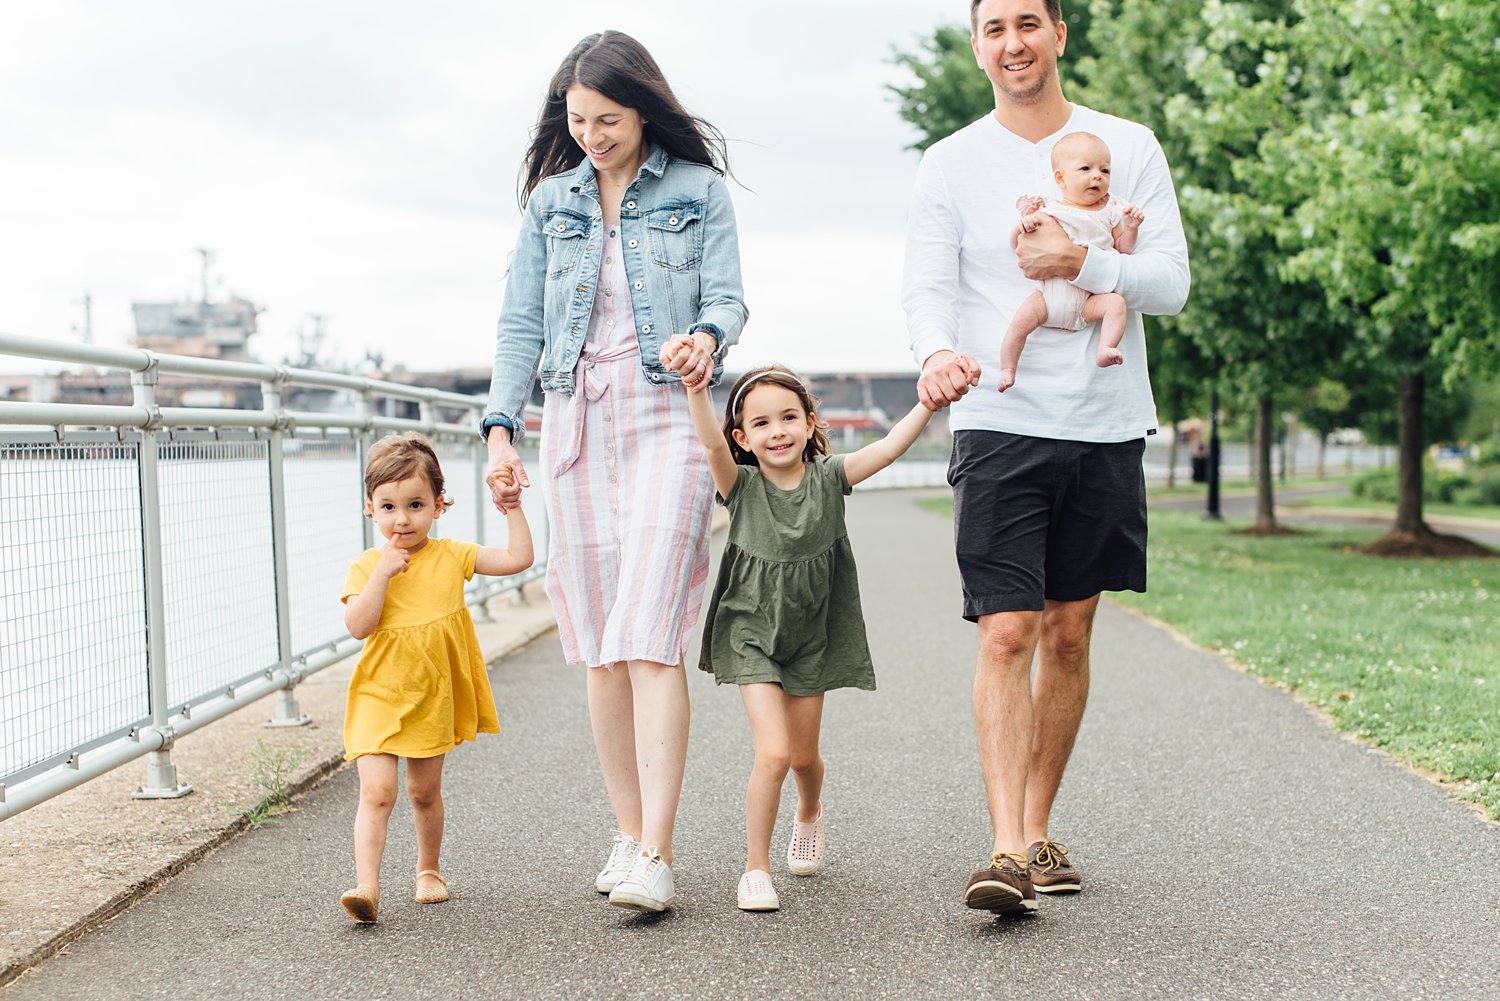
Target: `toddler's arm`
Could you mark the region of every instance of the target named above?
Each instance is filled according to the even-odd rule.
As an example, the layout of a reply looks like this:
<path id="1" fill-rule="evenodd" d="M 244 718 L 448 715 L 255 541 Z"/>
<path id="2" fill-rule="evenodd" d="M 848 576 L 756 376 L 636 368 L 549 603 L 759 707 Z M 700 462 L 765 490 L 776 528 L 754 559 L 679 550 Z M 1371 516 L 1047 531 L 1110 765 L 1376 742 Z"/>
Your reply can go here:
<path id="1" fill-rule="evenodd" d="M 409 559 L 409 552 L 388 542 L 364 590 L 348 599 L 345 614 L 346 627 L 353 638 L 360 641 L 366 638 L 378 627 L 389 582 L 397 574 L 405 572 Z"/>
<path id="2" fill-rule="evenodd" d="M 1145 218 L 1142 210 L 1133 203 L 1125 203 L 1121 220 L 1115 227 L 1112 233 L 1115 249 L 1121 253 L 1132 253 L 1136 245 L 1140 227 Z"/>
<path id="3" fill-rule="evenodd" d="M 506 511 L 508 542 L 506 548 L 492 547 L 480 547 L 475 559 L 475 573 L 494 576 L 506 576 L 522 572 L 532 566 L 534 559 L 533 542 L 526 516 L 518 504 Z"/>
<path id="4" fill-rule="evenodd" d="M 926 427 L 933 413 L 925 407 L 919 404 L 893 427 L 885 437 L 845 456 L 844 463 L 845 474 L 851 486 L 858 484 L 888 466 L 908 450 Z"/>
<path id="5" fill-rule="evenodd" d="M 711 397 L 707 389 L 707 379 L 696 389 L 688 391 L 689 406 L 695 429 L 705 450 L 716 489 L 720 497 L 727 497 L 734 486 L 738 475 L 737 467 L 712 407 Z"/>

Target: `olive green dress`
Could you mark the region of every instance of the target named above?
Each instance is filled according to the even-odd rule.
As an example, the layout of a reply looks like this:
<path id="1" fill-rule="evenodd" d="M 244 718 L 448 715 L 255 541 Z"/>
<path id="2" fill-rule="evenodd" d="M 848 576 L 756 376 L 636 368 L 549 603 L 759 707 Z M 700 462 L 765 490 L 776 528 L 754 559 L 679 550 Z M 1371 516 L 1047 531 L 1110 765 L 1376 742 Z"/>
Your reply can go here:
<path id="1" fill-rule="evenodd" d="M 797 488 L 784 491 L 767 481 L 756 466 L 740 466 L 735 484 L 723 501 L 731 516 L 729 534 L 704 627 L 699 668 L 712 673 L 719 684 L 779 683 L 788 695 L 808 696 L 843 687 L 874 690 L 875 680 L 860 605 L 857 574 L 844 520 L 844 498 L 850 491 L 842 455 L 815 457 Z"/>

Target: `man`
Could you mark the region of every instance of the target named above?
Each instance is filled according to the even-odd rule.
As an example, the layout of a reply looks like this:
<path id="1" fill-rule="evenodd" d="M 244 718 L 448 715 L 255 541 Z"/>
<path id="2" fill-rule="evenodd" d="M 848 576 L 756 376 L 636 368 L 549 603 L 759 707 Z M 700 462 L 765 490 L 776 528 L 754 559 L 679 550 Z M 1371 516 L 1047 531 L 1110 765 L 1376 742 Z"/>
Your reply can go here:
<path id="1" fill-rule="evenodd" d="M 965 618 L 979 624 L 973 701 L 979 749 L 993 832 L 992 859 L 971 877 L 964 895 L 968 907 L 1015 914 L 1036 909 L 1036 893 L 1077 892 L 1082 878 L 1049 830 L 1049 817 L 1086 703 L 1092 625 L 1100 591 L 1145 588 L 1146 511 L 1142 459 L 1145 437 L 1157 429 L 1140 314 L 1170 315 L 1182 309 L 1189 287 L 1187 252 L 1168 165 L 1152 133 L 1143 127 L 1066 101 L 1056 72 L 1067 38 L 1058 0 L 971 0 L 972 49 L 993 87 L 996 111 L 929 148 L 920 165 L 910 219 L 903 294 L 913 352 L 922 369 L 918 397 L 932 411 L 952 405 L 954 518 Z M 1110 147 L 1111 196 L 1138 205 L 1145 217 L 1133 254 L 1075 246 L 1052 218 L 1011 245 L 1019 196 L 1057 194 L 1049 155 L 1055 142 L 1072 132 L 1090 132 Z M 1029 337 L 1014 387 L 997 392 L 1001 340 L 1017 308 L 1043 279 L 1061 276 L 1089 293 L 1119 293 L 1128 306 L 1122 365 L 1097 365 L 1098 325 L 1071 332 L 1042 328 Z"/>

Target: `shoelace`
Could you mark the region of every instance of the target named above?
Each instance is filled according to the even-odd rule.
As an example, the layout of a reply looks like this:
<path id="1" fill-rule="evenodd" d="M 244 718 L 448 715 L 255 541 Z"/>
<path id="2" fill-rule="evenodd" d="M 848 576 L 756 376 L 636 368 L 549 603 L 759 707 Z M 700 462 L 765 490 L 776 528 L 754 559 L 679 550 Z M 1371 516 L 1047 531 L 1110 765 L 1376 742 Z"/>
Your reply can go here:
<path id="1" fill-rule="evenodd" d="M 615 834 L 607 865 L 611 869 L 618 867 L 627 868 L 632 864 L 634 856 L 639 846 L 633 837 L 622 831 L 617 830 Z"/>
<path id="2" fill-rule="evenodd" d="M 633 861 L 627 875 L 626 880 L 644 885 L 655 872 L 657 866 L 665 865 L 655 845 L 648 848 L 643 848 Z"/>
<path id="3" fill-rule="evenodd" d="M 1004 863 L 1008 860 L 1023 874 L 1028 872 L 1029 862 L 1025 855 L 1013 853 L 997 853 L 992 856 L 991 863 L 991 869 L 1004 869 Z"/>
<path id="4" fill-rule="evenodd" d="M 1067 855 L 1070 849 L 1067 845 L 1047 839 L 1043 841 L 1037 852 L 1036 860 L 1033 864 L 1040 868 L 1043 872 L 1049 873 L 1068 864 Z"/>

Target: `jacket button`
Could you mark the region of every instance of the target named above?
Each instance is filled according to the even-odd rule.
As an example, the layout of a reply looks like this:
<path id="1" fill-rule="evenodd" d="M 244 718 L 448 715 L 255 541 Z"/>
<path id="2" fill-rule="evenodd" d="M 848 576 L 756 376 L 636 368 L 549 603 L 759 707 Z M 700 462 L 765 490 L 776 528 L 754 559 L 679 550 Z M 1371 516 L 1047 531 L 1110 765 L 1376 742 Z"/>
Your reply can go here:
<path id="1" fill-rule="evenodd" d="M 643 282 L 638 280 L 634 284 L 634 288 L 638 290 L 643 289 Z"/>
<path id="2" fill-rule="evenodd" d="M 626 208 L 633 211 L 636 207 L 636 202 L 633 200 L 626 202 Z"/>
<path id="3" fill-rule="evenodd" d="M 632 238 L 628 243 L 628 247 L 632 248 L 636 248 L 638 245 L 638 241 Z"/>
<path id="4" fill-rule="evenodd" d="M 669 219 L 669 225 L 677 225 L 677 217 L 673 214 Z"/>
<path id="5" fill-rule="evenodd" d="M 642 333 L 647 334 L 651 332 L 652 328 L 650 324 L 644 324 L 641 329 Z"/>
<path id="6" fill-rule="evenodd" d="M 558 223 L 555 228 L 559 232 L 566 232 L 566 225 L 563 223 Z"/>

